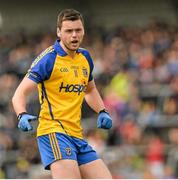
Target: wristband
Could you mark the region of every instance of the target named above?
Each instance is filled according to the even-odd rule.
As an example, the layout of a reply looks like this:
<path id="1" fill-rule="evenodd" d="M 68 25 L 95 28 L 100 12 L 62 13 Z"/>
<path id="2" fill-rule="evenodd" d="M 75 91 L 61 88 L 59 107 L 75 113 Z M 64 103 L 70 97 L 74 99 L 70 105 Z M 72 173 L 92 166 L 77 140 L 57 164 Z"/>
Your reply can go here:
<path id="1" fill-rule="evenodd" d="M 110 113 L 105 109 L 103 109 L 99 111 L 99 114 L 103 112 L 104 112 L 108 114 Z"/>
<path id="2" fill-rule="evenodd" d="M 18 120 L 20 120 L 20 118 L 21 118 L 23 114 L 29 114 L 26 112 L 21 112 L 23 113 L 19 113 L 17 117 Z"/>

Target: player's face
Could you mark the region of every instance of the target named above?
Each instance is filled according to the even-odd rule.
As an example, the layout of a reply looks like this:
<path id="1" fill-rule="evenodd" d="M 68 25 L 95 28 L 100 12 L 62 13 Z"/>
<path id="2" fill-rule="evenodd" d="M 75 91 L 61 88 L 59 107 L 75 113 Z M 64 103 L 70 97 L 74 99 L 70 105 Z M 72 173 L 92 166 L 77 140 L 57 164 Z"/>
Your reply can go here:
<path id="1" fill-rule="evenodd" d="M 59 38 L 60 38 L 61 42 L 66 49 L 66 50 L 75 51 L 78 49 L 83 39 L 84 33 L 84 28 L 82 23 L 81 20 L 69 21 L 71 20 L 67 20 L 62 22 L 62 26 L 60 30 L 58 27 L 57 34 Z"/>

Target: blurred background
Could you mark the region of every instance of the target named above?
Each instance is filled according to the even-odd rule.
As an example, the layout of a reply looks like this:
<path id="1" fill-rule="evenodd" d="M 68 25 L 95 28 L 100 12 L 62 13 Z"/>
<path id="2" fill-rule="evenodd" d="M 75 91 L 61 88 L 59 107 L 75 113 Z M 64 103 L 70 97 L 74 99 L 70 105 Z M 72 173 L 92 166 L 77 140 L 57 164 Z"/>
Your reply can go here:
<path id="1" fill-rule="evenodd" d="M 114 178 L 132 178 L 163 179 L 178 178 L 178 61 L 178 28 L 177 24 L 178 16 L 178 1 L 174 0 L 116 0 L 74 0 L 60 0 L 46 1 L 32 0 L 20 1 L 0 0 L 0 178 L 51 178 L 50 173 L 43 170 L 40 159 L 35 137 L 37 124 L 33 124 L 35 128 L 32 132 L 28 133 L 20 132 L 17 128 L 17 121 L 16 116 L 12 108 L 11 99 L 14 92 L 17 86 L 24 76 L 35 57 L 54 42 L 56 38 L 56 23 L 57 15 L 62 8 L 74 8 L 78 10 L 83 14 L 85 21 L 86 34 L 82 47 L 88 49 L 93 57 L 95 66 L 94 73 L 96 84 L 113 119 L 113 128 L 108 131 L 96 129 L 96 114 L 84 102 L 82 111 L 83 117 L 82 121 L 84 128 L 84 135 L 108 166 Z M 28 112 L 38 115 L 39 109 L 38 96 L 35 92 L 28 100 Z"/>

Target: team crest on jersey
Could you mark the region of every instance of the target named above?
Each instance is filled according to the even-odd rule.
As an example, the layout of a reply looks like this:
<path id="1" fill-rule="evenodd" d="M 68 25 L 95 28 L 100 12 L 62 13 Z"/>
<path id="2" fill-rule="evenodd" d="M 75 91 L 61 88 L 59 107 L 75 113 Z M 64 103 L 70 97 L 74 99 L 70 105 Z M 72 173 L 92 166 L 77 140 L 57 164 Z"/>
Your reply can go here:
<path id="1" fill-rule="evenodd" d="M 86 68 L 84 68 L 82 69 L 84 77 L 88 77 L 88 72 Z"/>
<path id="2" fill-rule="evenodd" d="M 71 148 L 68 147 L 64 150 L 66 150 L 66 153 L 69 157 L 71 154 Z"/>

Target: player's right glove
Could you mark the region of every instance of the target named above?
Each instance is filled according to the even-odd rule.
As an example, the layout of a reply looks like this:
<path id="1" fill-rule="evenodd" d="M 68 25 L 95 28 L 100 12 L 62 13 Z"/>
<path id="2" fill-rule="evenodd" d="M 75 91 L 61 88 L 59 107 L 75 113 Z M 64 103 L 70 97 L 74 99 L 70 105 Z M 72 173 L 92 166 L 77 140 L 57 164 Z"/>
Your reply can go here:
<path id="1" fill-rule="evenodd" d="M 31 124 L 28 122 L 37 120 L 37 116 L 34 116 L 29 114 L 25 112 L 23 112 L 19 114 L 17 118 L 19 120 L 18 124 L 18 128 L 22 130 L 23 131 L 31 131 L 33 128 Z"/>

